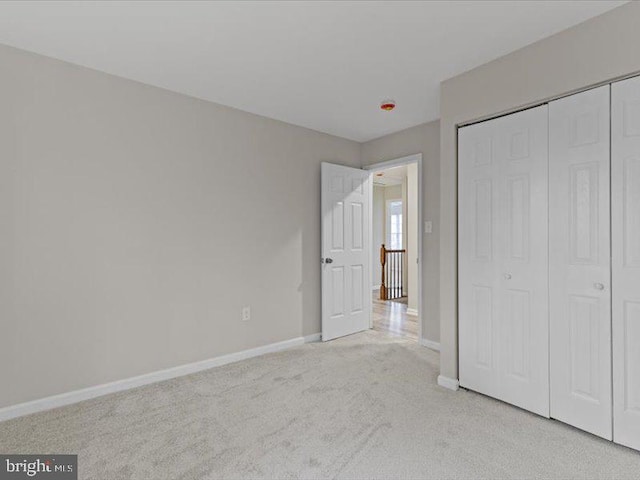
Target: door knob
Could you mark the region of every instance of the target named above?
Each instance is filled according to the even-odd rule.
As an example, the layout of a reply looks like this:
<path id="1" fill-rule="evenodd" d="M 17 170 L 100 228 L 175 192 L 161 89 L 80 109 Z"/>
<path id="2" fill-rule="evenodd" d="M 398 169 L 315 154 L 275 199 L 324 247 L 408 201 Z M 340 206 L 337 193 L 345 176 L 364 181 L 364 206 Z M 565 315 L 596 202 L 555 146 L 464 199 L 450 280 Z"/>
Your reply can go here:
<path id="1" fill-rule="evenodd" d="M 594 283 L 594 288 L 601 291 L 605 289 L 605 288 L 604 284 L 600 283 Z"/>
<path id="2" fill-rule="evenodd" d="M 326 259 L 321 259 L 321 263 L 325 263 L 328 264 L 333 263 L 333 259 L 331 258 L 324 258 Z"/>
<path id="3" fill-rule="evenodd" d="M 510 280 L 512 277 L 512 275 L 508 273 L 506 273 L 505 275 L 504 273 L 504 277 L 506 280 Z"/>

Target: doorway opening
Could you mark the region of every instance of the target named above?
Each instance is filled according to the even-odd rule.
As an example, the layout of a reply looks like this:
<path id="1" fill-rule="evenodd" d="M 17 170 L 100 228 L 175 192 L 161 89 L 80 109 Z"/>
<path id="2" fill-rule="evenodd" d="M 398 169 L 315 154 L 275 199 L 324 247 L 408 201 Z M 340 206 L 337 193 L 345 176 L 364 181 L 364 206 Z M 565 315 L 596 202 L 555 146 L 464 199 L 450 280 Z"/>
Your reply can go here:
<path id="1" fill-rule="evenodd" d="M 421 304 L 421 274 L 420 269 L 421 247 L 421 153 L 365 167 L 372 172 L 371 227 L 372 231 L 371 280 L 372 308 L 371 328 L 387 334 L 417 341 L 421 338 L 422 323 L 420 318 Z"/>

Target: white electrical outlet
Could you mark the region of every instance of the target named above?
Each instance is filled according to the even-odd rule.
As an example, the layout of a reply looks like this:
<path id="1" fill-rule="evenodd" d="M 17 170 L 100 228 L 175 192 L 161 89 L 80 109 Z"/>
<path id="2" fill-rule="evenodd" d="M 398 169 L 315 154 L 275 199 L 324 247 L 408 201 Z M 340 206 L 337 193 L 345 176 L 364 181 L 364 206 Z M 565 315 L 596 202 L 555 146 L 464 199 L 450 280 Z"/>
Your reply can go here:
<path id="1" fill-rule="evenodd" d="M 432 233 L 433 226 L 431 221 L 425 221 L 424 226 L 424 233 Z"/>
<path id="2" fill-rule="evenodd" d="M 245 321 L 249 321 L 251 317 L 251 308 L 250 306 L 246 306 L 242 308 L 242 320 Z"/>

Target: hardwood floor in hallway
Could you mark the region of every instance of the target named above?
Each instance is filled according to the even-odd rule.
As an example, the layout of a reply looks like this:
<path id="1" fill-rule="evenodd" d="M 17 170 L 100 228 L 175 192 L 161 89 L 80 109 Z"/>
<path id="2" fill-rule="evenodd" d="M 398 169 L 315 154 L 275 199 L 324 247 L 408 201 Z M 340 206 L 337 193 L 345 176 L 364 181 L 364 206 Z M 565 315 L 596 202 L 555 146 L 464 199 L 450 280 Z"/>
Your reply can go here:
<path id="1" fill-rule="evenodd" d="M 418 341 L 418 316 L 407 315 L 407 298 L 405 297 L 398 299 L 385 301 L 380 299 L 380 294 L 379 290 L 373 290 L 373 329 L 396 336 L 401 336 Z"/>

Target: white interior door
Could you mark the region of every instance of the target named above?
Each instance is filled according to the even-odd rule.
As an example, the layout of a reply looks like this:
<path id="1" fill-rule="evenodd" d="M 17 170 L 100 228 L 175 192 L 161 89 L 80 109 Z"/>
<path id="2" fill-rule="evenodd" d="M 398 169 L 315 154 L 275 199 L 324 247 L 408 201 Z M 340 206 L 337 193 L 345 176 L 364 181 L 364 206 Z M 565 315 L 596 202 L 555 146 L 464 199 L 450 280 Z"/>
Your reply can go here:
<path id="1" fill-rule="evenodd" d="M 640 450 L 640 77 L 612 84 L 612 253 L 613 349 L 614 441 Z"/>
<path id="2" fill-rule="evenodd" d="M 552 417 L 608 439 L 612 439 L 611 398 L 610 190 L 609 86 L 604 86 L 549 103 L 549 117 L 550 263 L 550 349 L 551 413 Z"/>
<path id="3" fill-rule="evenodd" d="M 363 170 L 322 162 L 321 171 L 322 249 L 322 340 L 326 341 L 368 329 L 370 325 L 371 299 L 370 279 L 371 239 L 370 218 L 371 186 L 370 173 Z"/>
<path id="4" fill-rule="evenodd" d="M 548 152 L 547 105 L 462 128 L 458 133 L 459 156 L 459 318 L 460 384 L 465 387 L 500 399 L 544 416 L 549 416 L 548 339 L 548 194 L 547 190 Z"/>

